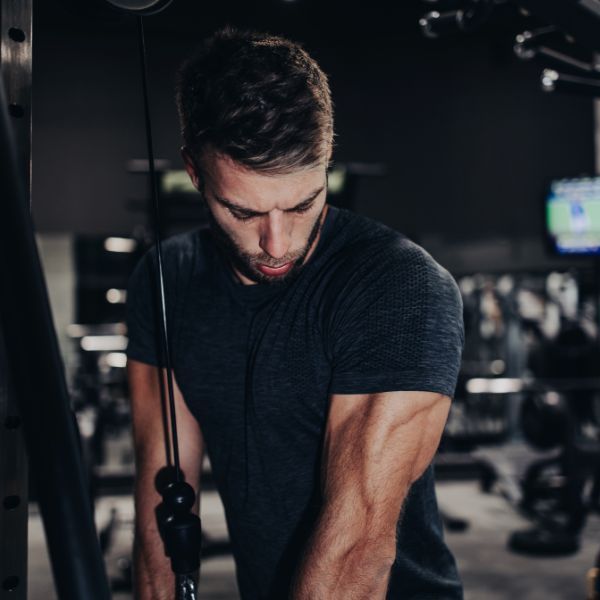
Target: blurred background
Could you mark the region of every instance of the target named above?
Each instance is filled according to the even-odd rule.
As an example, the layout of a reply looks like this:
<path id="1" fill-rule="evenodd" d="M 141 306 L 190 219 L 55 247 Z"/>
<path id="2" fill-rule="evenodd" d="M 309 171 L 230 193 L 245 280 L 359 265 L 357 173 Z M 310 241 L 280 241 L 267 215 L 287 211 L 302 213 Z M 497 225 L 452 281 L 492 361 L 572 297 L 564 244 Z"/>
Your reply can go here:
<path id="1" fill-rule="evenodd" d="M 337 140 L 330 184 L 330 202 L 381 221 L 420 243 L 457 278 L 465 306 L 466 346 L 455 400 L 436 462 L 437 490 L 449 545 L 455 553 L 469 600 L 593 598 L 586 579 L 600 548 L 600 342 L 600 193 L 596 62 L 596 48 L 587 42 L 588 26 L 600 33 L 598 10 L 587 15 L 585 25 L 569 20 L 565 38 L 560 14 L 531 11 L 528 2 L 409 1 L 223 0 L 217 3 L 177 0 L 162 13 L 146 20 L 151 103 L 164 223 L 168 234 L 201 226 L 205 217 L 198 197 L 182 172 L 179 130 L 173 95 L 175 71 L 203 37 L 225 24 L 282 34 L 302 43 L 328 74 L 335 104 Z M 123 322 L 128 274 L 152 240 L 142 100 L 134 21 L 83 9 L 75 2 L 49 0 L 33 4 L 32 209 L 55 321 L 90 478 L 101 543 L 115 598 L 131 598 L 131 570 L 133 457 L 125 367 L 126 330 Z M 206 552 L 199 598 L 238 599 L 223 515 L 207 462 L 203 479 L 202 512 Z M 29 508 L 29 598 L 49 600 L 55 596 L 39 512 L 33 493 Z"/>

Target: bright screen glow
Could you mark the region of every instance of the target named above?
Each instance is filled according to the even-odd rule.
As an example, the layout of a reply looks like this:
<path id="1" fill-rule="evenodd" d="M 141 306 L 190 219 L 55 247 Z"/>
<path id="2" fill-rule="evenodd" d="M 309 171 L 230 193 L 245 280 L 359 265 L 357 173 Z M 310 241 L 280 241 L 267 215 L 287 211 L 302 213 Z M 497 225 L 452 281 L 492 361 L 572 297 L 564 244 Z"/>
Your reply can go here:
<path id="1" fill-rule="evenodd" d="M 600 254 L 600 177 L 596 178 L 566 179 L 553 181 L 546 201 L 546 219 L 547 229 L 556 250 L 562 254 Z"/>

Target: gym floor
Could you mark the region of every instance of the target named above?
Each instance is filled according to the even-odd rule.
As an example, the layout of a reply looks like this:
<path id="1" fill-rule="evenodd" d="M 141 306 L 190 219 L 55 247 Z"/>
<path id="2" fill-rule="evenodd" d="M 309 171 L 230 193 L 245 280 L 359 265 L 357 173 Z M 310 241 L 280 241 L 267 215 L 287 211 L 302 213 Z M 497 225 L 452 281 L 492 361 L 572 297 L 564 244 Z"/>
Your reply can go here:
<path id="1" fill-rule="evenodd" d="M 511 531 L 528 526 L 499 494 L 483 494 L 476 482 L 439 482 L 438 487 L 438 498 L 441 509 L 454 517 L 461 517 L 469 521 L 469 528 L 463 532 L 447 532 L 446 538 L 457 559 L 465 587 L 465 600 L 572 600 L 585 598 L 585 576 L 599 549 L 600 531 L 600 518 L 596 515 L 591 516 L 586 526 L 581 549 L 576 555 L 564 558 L 535 558 L 516 555 L 507 550 L 506 541 Z M 119 526 L 107 557 L 107 565 L 110 577 L 118 579 L 119 568 L 130 553 L 132 534 L 131 522 L 132 504 L 130 497 L 105 497 L 98 502 L 97 517 L 99 526 L 108 520 L 112 509 L 116 509 Z M 29 599 L 34 600 L 54 600 L 56 596 L 53 587 L 40 517 L 36 507 L 32 505 L 30 523 Z M 230 557 L 208 559 L 204 564 L 198 600 L 234 600 L 239 598 L 236 588 L 233 562 Z M 202 516 L 204 529 L 211 537 L 222 538 L 226 533 L 221 505 L 216 492 L 205 492 L 202 498 Z M 132 597 L 129 593 L 115 592 L 113 600 L 127 600 Z"/>

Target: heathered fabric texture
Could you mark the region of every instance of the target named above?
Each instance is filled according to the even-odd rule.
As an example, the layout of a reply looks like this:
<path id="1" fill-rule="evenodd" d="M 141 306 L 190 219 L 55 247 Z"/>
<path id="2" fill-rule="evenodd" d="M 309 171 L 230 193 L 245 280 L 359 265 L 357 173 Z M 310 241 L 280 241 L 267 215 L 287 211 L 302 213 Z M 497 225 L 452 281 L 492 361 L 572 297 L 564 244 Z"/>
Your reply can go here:
<path id="1" fill-rule="evenodd" d="M 164 243 L 167 307 L 175 377 L 190 409 L 201 425 L 218 490 L 223 501 L 236 564 L 239 587 L 243 600 L 283 599 L 319 510 L 319 463 L 330 395 L 405 390 L 433 391 L 453 396 L 463 343 L 462 303 L 455 281 L 423 249 L 387 227 L 349 212 L 330 208 L 317 249 L 297 278 L 286 284 L 244 286 L 237 282 L 205 229 L 174 236 Z M 431 468 L 411 487 L 397 530 L 397 553 L 389 586 L 388 599 L 459 599 L 463 595 L 454 560 L 443 540 Z M 153 252 L 146 254 L 132 276 L 128 294 L 129 358 L 156 365 Z"/>

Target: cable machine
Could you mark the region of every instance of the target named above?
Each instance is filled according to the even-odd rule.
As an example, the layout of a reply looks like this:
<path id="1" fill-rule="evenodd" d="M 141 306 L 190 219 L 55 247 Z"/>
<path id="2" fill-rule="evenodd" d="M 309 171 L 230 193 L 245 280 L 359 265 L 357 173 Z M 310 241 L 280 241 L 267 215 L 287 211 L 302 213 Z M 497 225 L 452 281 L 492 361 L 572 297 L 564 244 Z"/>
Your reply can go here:
<path id="1" fill-rule="evenodd" d="M 0 518 L 0 582 L 3 594 L 10 593 L 12 598 L 26 598 L 27 509 L 26 494 L 27 471 L 24 467 L 24 448 L 19 435 L 22 423 L 28 458 L 42 516 L 56 589 L 60 598 L 108 600 L 111 596 L 94 522 L 75 420 L 71 408 L 62 361 L 53 324 L 45 281 L 36 244 L 30 210 L 29 175 L 30 153 L 29 149 L 31 70 L 31 1 L 10 0 L 2 3 L 2 36 L 6 30 L 10 42 L 2 37 L 1 55 L 3 80 L 0 84 L 0 192 L 3 210 L 0 226 L 0 275 L 3 285 L 0 303 L 0 415 L 4 421 L 0 436 L 1 457 L 8 460 L 0 472 L 4 509 Z M 196 492 L 184 481 L 179 462 L 177 430 L 165 305 L 157 183 L 155 169 L 148 92 L 143 18 L 165 9 L 173 0 L 98 0 L 91 3 L 92 10 L 114 10 L 136 17 L 150 181 L 154 206 L 154 224 L 156 247 L 157 299 L 160 310 L 160 351 L 168 373 L 166 388 L 162 390 L 169 416 L 170 438 L 167 443 L 174 478 L 163 490 L 164 517 L 160 523 L 166 552 L 176 576 L 176 600 L 195 600 L 196 594 L 195 573 L 199 570 L 201 531 L 199 518 L 191 512 Z"/>

